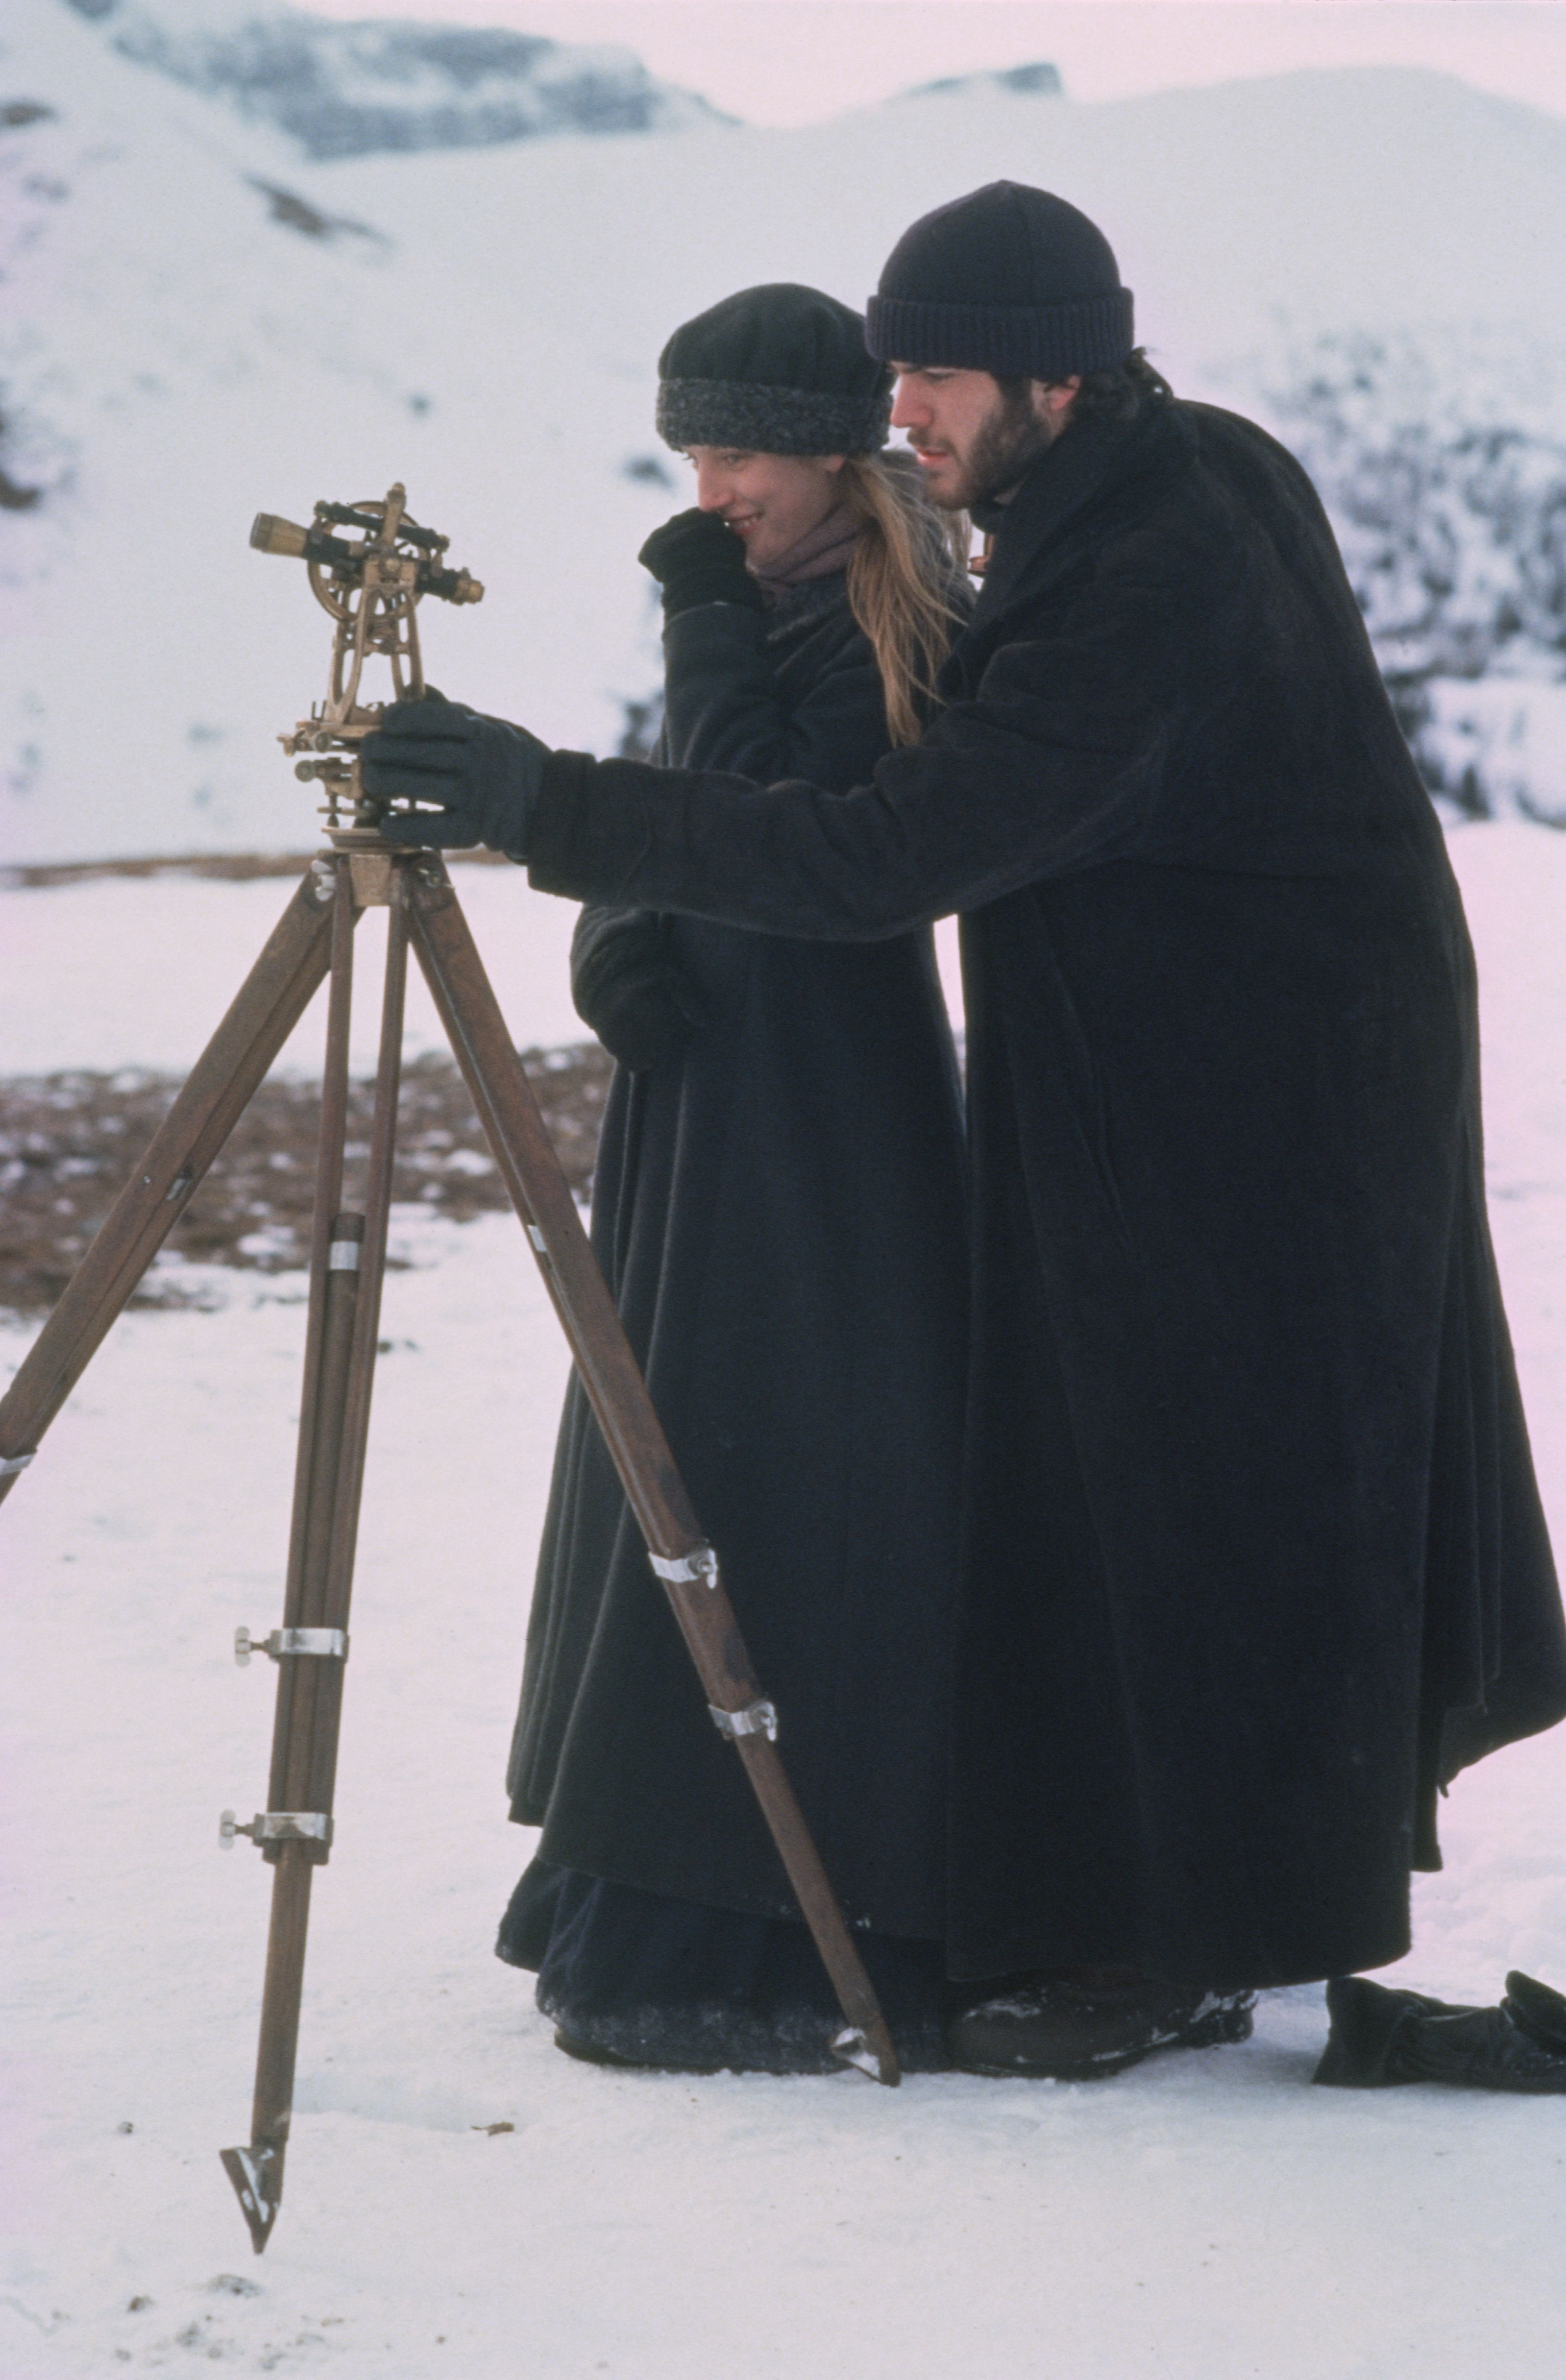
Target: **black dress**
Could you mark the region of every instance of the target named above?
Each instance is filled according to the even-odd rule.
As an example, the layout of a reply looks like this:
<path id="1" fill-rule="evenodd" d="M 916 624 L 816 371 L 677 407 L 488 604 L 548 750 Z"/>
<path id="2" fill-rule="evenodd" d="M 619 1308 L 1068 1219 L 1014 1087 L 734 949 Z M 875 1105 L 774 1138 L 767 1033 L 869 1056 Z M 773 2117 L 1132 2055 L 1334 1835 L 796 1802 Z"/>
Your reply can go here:
<path id="1" fill-rule="evenodd" d="M 782 1718 L 781 1748 L 807 1820 L 910 2063 L 940 2062 L 951 1618 L 957 1566 L 966 1299 L 960 1106 L 954 1058 L 928 929 L 855 948 L 793 940 L 635 910 L 588 910 L 578 941 L 600 951 L 607 935 L 659 944 L 698 990 L 705 1022 L 682 1051 L 646 1074 L 616 1070 L 601 1143 L 591 1235 L 702 1524 L 714 1543 L 758 1670 Z M 739 1765 L 716 1730 L 578 1384 L 572 1380 L 557 1456 L 509 1777 L 513 1815 L 544 1833 L 501 1929 L 500 1956 L 540 1971 L 540 2001 L 574 2037 L 648 2061 L 823 2068 L 832 1999 Z M 887 749 L 881 687 L 837 574 L 791 590 L 767 613 L 716 604 L 678 615 L 667 626 L 667 761 L 849 788 Z"/>

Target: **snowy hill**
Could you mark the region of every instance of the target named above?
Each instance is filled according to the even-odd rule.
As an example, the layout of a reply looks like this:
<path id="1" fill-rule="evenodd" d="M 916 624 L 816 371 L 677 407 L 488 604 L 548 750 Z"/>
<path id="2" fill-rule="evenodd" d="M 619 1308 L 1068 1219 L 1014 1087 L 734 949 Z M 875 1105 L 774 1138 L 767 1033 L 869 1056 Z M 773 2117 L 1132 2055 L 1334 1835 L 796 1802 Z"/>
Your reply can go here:
<path id="1" fill-rule="evenodd" d="M 1477 358 L 1525 427 L 1544 427 L 1559 388 L 1566 291 L 1566 126 L 1438 76 L 1393 69 L 1301 74 L 1093 107 L 1004 89 L 989 78 L 790 133 L 696 120 L 681 128 L 307 161 L 284 127 L 136 63 L 62 0 L 11 0 L 1 30 L 0 608 L 7 641 L 0 690 L 0 837 L 12 858 L 307 844 L 314 819 L 272 738 L 324 689 L 326 629 L 294 566 L 247 551 L 250 516 L 376 493 L 396 478 L 491 592 L 478 612 L 429 618 L 425 642 L 435 683 L 577 748 L 611 749 L 658 672 L 652 605 L 634 554 L 652 525 L 685 499 L 685 469 L 650 431 L 655 356 L 674 323 L 747 281 L 807 278 L 861 305 L 899 231 L 929 206 L 1002 174 L 1062 190 L 1106 225 L 1137 300 L 1139 330 L 1178 388 L 1277 418 L 1279 357 L 1309 358 L 1322 337 L 1395 333 L 1438 359 Z M 1560 671 L 1542 647 L 1530 684 L 1487 728 L 1541 808 L 1566 807 L 1566 757 L 1547 747 Z M 185 0 L 188 38 L 231 39 L 231 7 Z"/>
<path id="2" fill-rule="evenodd" d="M 961 76 L 945 77 L 913 87 L 904 96 L 915 100 L 960 92 L 998 91 L 1022 97 L 1062 95 L 1063 87 L 1059 71 L 1051 63 L 1036 62 L 1006 69 L 993 70 Z"/>
<path id="3" fill-rule="evenodd" d="M 654 80 L 630 52 L 562 43 L 498 28 L 473 29 L 394 20 L 342 24 L 290 10 L 258 18 L 239 0 L 160 0 L 152 10 L 133 0 L 67 0 L 83 18 L 105 24 L 111 46 L 122 55 L 234 104 L 244 116 L 274 122 L 315 159 L 484 144 L 576 131 L 593 135 L 676 128 L 718 118 L 708 102 Z"/>

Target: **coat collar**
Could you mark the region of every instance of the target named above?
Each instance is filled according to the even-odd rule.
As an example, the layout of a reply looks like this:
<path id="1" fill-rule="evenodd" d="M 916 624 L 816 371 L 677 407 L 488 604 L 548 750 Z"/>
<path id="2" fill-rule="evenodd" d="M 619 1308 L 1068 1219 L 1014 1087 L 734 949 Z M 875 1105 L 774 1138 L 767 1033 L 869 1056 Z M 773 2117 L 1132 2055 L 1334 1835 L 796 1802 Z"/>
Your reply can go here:
<path id="1" fill-rule="evenodd" d="M 1196 454 L 1196 433 L 1178 403 L 1149 404 L 1132 422 L 1089 420 L 1068 431 L 1032 465 L 1009 504 L 982 508 L 981 527 L 994 528 L 986 571 L 964 642 L 979 638 L 1009 612 L 1032 601 L 1108 530 L 1113 517 L 1140 507 L 1163 484 L 1190 466 Z"/>

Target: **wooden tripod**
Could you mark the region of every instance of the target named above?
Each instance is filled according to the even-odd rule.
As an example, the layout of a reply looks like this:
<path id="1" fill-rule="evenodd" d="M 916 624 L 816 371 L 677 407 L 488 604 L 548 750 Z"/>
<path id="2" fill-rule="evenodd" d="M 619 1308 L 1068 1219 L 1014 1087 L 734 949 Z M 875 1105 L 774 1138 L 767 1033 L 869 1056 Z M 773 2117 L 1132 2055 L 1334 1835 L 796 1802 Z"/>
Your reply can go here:
<path id="1" fill-rule="evenodd" d="M 0 1403 L 0 1498 L 10 1489 L 220 1149 L 323 977 L 330 984 L 301 1415 L 283 1626 L 257 1646 L 277 1662 L 277 1699 L 267 1809 L 242 1828 L 225 1812 L 223 1838 L 249 1835 L 274 1870 L 250 2144 L 221 2153 L 260 2253 L 277 2216 L 289 2128 L 311 1876 L 329 1856 L 342 1686 L 389 1216 L 408 943 L 413 943 L 496 1161 L 539 1263 L 596 1417 L 719 1726 L 739 1753 L 845 2018 L 832 2050 L 887 2084 L 900 2078 L 887 2027 L 775 1748 L 778 1718 L 754 1674 L 711 1548 L 703 1537 L 444 867 L 435 851 L 394 849 L 371 831 L 344 829 L 310 867 L 243 986 Z M 363 1213 L 342 1212 L 354 926 L 371 905 L 390 909 L 382 1026 Z"/>

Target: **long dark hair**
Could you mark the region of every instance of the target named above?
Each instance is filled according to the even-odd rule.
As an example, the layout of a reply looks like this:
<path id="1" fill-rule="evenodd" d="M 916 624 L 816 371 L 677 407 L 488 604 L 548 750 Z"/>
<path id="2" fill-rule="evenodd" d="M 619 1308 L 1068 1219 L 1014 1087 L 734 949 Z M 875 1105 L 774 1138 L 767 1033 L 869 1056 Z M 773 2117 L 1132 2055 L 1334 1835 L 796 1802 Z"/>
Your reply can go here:
<path id="1" fill-rule="evenodd" d="M 1134 419 L 1147 404 L 1170 401 L 1174 395 L 1171 385 L 1149 361 L 1143 347 L 1136 347 L 1121 364 L 1084 374 L 1071 409 L 1071 420 Z M 998 383 L 1010 405 L 1018 406 L 1025 402 L 1032 382 L 1024 376 L 998 377 Z"/>

